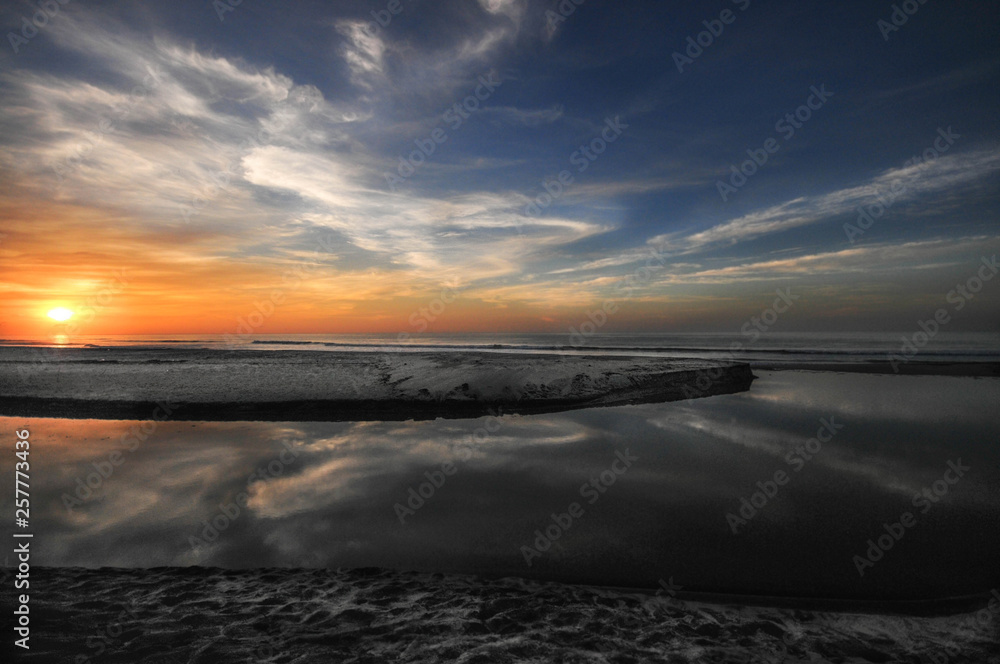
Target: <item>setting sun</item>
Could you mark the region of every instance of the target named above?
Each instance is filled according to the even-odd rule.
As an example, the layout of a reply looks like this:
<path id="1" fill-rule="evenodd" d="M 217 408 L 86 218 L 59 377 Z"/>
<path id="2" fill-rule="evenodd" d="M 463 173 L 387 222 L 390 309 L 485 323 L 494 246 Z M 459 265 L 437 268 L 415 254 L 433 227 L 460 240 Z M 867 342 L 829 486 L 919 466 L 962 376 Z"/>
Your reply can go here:
<path id="1" fill-rule="evenodd" d="M 60 307 L 51 310 L 47 313 L 48 317 L 60 322 L 63 322 L 69 319 L 73 316 L 73 311 Z"/>

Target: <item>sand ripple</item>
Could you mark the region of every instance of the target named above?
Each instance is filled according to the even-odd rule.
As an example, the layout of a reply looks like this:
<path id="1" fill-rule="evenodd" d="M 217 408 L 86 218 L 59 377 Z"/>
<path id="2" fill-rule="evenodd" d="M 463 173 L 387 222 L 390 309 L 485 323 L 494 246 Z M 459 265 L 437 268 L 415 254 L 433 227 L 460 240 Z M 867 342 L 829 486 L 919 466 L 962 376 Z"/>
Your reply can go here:
<path id="1" fill-rule="evenodd" d="M 817 614 L 799 610 L 704 604 L 595 588 L 523 581 L 396 572 L 372 568 L 356 570 L 226 570 L 199 568 L 161 568 L 142 570 L 47 569 L 32 572 L 33 636 L 29 662 L 124 662 L 149 664 L 217 662 L 483 662 L 1000 662 L 997 614 L 980 626 L 970 616 L 924 617 L 851 614 Z"/>

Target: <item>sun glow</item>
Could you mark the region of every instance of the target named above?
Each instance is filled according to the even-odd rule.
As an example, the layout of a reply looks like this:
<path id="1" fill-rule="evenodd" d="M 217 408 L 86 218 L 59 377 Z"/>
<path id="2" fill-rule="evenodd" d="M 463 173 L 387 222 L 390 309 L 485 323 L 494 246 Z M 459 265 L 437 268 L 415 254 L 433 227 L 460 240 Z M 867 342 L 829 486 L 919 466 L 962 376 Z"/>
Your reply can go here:
<path id="1" fill-rule="evenodd" d="M 69 319 L 73 316 L 73 311 L 60 307 L 51 310 L 47 312 L 48 317 L 60 322 L 63 322 Z"/>

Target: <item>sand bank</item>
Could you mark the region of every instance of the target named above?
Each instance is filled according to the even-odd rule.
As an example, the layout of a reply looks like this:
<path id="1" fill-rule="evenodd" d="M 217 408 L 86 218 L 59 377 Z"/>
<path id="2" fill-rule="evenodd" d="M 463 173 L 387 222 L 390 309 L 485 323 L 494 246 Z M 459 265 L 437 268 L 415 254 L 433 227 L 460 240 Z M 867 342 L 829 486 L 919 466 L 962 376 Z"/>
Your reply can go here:
<path id="1" fill-rule="evenodd" d="M 658 402 L 748 390 L 753 378 L 748 364 L 721 361 L 544 354 L 513 354 L 462 352 L 381 352 L 241 351 L 114 348 L 41 350 L 21 347 L 0 347 L 0 415 L 113 419 L 149 419 L 160 403 L 168 405 L 170 419 L 193 420 L 351 421 L 421 419 L 440 417 L 475 417 L 500 409 L 505 413 L 533 413 L 599 406 Z"/>

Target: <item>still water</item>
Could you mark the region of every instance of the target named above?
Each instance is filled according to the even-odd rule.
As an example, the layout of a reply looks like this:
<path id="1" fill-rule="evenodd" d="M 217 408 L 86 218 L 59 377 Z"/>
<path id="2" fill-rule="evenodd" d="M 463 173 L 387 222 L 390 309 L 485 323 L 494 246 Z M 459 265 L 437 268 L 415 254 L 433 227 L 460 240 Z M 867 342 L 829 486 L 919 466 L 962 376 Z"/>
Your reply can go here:
<path id="1" fill-rule="evenodd" d="M 983 591 L 1000 582 L 1000 379 L 871 375 L 784 371 L 762 373 L 749 392 L 692 401 L 584 410 L 553 414 L 413 422 L 269 423 L 146 422 L 21 418 L 0 418 L 12 454 L 15 429 L 31 430 L 31 527 L 34 564 L 62 566 L 367 566 L 536 578 L 649 588 L 669 579 L 689 590 L 801 596 L 915 598 Z M 1 502 L 7 515 L 15 510 L 9 494 Z"/>

